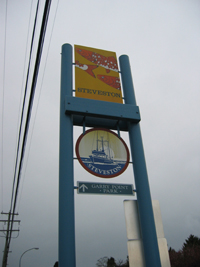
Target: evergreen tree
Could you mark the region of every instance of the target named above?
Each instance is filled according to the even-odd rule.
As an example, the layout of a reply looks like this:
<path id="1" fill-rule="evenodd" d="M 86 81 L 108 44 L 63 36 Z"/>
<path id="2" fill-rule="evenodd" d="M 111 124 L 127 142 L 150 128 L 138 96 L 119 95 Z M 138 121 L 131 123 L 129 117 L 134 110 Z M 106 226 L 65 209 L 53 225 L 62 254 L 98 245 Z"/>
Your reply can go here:
<path id="1" fill-rule="evenodd" d="M 114 258 L 112 256 L 109 260 L 108 258 L 107 265 L 107 267 L 116 267 L 116 263 Z"/>
<path id="2" fill-rule="evenodd" d="M 199 267 L 200 265 L 200 239 L 197 237 L 193 235 L 190 235 L 188 239 L 186 239 L 182 247 L 182 250 L 180 250 L 177 252 L 173 249 L 170 247 L 169 251 L 169 255 L 171 264 L 171 267 Z"/>
<path id="3" fill-rule="evenodd" d="M 200 246 L 200 238 L 196 237 L 198 236 L 190 235 L 188 239 L 186 239 L 184 244 L 183 245 L 182 249 L 184 250 L 188 248 L 191 248 L 195 246 Z"/>

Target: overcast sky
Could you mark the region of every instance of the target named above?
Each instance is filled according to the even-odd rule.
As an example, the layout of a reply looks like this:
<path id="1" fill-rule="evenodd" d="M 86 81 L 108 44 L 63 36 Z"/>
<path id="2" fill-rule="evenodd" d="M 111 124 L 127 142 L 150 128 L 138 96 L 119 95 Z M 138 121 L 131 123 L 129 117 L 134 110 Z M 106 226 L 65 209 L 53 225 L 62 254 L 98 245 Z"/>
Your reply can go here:
<path id="1" fill-rule="evenodd" d="M 185 239 L 191 234 L 200 236 L 199 190 L 200 186 L 200 124 L 199 120 L 200 108 L 200 2 L 196 0 L 159 0 L 143 1 L 131 0 L 99 1 L 82 0 L 67 1 L 52 1 L 49 20 L 31 120 L 17 206 L 17 219 L 21 220 L 19 236 L 11 242 L 8 264 L 13 267 L 18 266 L 21 253 L 30 248 L 39 247 L 39 250 L 32 250 L 22 257 L 22 266 L 53 266 L 58 257 L 58 172 L 59 124 L 60 64 L 61 45 L 65 43 L 82 45 L 116 52 L 118 57 L 126 53 L 130 59 L 136 97 L 141 114 L 141 127 L 152 199 L 159 199 L 165 234 L 169 248 L 180 249 Z M 9 0 L 7 7 L 7 25 L 5 34 L 6 1 L 0 1 L 0 108 L 1 135 L 0 145 L 1 153 L 0 164 L 1 169 L 0 178 L 0 210 L 8 213 L 10 204 L 20 111 L 25 79 L 24 71 L 27 67 L 27 59 L 36 4 L 36 0 Z M 123 204 L 124 196 L 78 195 L 75 191 L 76 235 L 76 247 L 77 267 L 94 267 L 99 258 L 106 256 L 125 260 L 127 255 L 127 242 Z M 75 160 L 74 185 L 78 181 L 125 183 L 134 184 L 134 178 L 131 164 L 123 174 L 108 181 L 91 175 Z M 79 127 L 74 127 L 74 144 L 83 130 Z M 0 237 L 0 260 L 2 260 L 5 238 Z M 128 134 L 123 132 L 122 136 L 129 147 Z M 31 15 L 27 53 L 26 48 L 29 20 Z M 1 215 L 1 219 L 7 219 L 5 215 Z M 39 12 L 42 14 L 43 4 Z M 4 226 L 1 222 L 0 229 Z"/>

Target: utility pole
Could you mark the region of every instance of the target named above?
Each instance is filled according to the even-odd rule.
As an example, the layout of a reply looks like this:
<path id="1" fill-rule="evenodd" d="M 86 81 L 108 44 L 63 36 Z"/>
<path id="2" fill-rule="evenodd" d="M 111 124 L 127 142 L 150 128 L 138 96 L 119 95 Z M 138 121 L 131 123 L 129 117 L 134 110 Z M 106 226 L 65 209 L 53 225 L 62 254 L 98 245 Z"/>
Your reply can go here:
<path id="1" fill-rule="evenodd" d="M 8 223 L 7 224 L 7 229 L 5 230 L 0 230 L 0 232 L 6 232 L 5 238 L 6 238 L 3 257 L 2 263 L 2 267 L 6 267 L 7 265 L 7 260 L 9 251 L 10 241 L 12 233 L 13 232 L 19 232 L 19 229 L 12 229 L 14 221 L 20 223 L 20 220 L 14 220 L 14 215 L 18 215 L 18 213 L 13 213 L 9 212 L 7 213 L 1 212 L 1 214 L 8 215 L 8 219 L 6 220 L 0 220 L 0 222 Z M 12 220 L 11 218 L 12 215 Z"/>

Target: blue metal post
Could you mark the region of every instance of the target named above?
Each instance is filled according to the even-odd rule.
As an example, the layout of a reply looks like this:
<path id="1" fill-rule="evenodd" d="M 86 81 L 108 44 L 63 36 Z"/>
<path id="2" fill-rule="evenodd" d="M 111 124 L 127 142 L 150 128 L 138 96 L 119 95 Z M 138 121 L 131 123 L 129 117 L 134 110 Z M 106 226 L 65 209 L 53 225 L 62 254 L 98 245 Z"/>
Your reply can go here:
<path id="1" fill-rule="evenodd" d="M 59 267 L 75 267 L 76 264 L 75 259 L 75 233 L 74 198 L 74 182 L 73 175 L 74 177 L 73 162 L 73 126 L 72 115 L 65 115 L 65 96 L 72 96 L 72 86 L 73 82 L 72 75 L 72 46 L 68 44 L 64 44 L 62 47 L 61 72 L 61 84 L 60 107 L 60 140 L 59 163 Z"/>
<path id="2" fill-rule="evenodd" d="M 148 178 L 147 170 L 146 166 L 141 134 L 139 123 L 129 123 L 129 136 L 132 156 L 135 181 L 137 193 L 138 206 L 140 221 L 144 252 L 146 267 L 161 267 L 160 257 L 159 252 L 156 232 L 153 211 Z M 119 57 L 121 71 L 123 88 L 125 100 L 125 103 L 128 104 L 136 105 L 136 101 L 134 91 L 130 66 L 129 59 L 127 55 L 123 55 Z"/>

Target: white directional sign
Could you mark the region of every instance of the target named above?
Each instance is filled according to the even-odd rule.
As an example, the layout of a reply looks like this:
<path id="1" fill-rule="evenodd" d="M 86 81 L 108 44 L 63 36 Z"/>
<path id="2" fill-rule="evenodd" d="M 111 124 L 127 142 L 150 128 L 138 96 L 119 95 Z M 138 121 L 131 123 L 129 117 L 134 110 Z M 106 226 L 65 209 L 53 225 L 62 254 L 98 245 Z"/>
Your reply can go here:
<path id="1" fill-rule="evenodd" d="M 77 182 L 77 189 L 79 194 L 99 194 L 118 195 L 134 195 L 133 186 L 134 185 L 128 184 L 119 184 L 101 183 L 82 182 Z"/>

